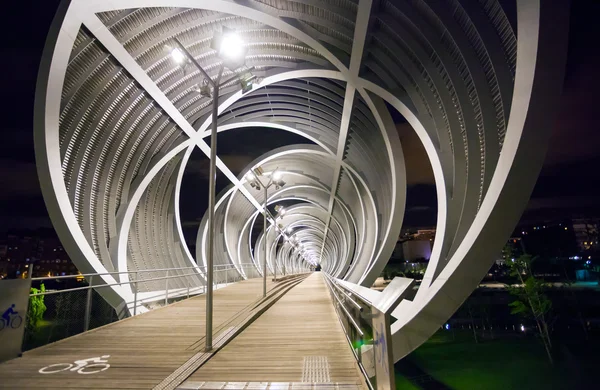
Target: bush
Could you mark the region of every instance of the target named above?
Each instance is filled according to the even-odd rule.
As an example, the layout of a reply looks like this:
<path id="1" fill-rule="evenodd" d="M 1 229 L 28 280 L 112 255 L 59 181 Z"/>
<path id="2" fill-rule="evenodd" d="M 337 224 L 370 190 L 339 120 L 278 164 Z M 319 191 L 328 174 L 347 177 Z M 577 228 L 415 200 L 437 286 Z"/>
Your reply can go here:
<path id="1" fill-rule="evenodd" d="M 44 295 L 39 295 L 37 296 L 31 296 L 30 298 L 27 315 L 27 326 L 31 332 L 35 332 L 37 329 L 40 322 L 43 318 L 43 316 L 46 310 L 46 307 L 44 303 Z M 45 285 L 41 284 L 39 289 L 31 287 L 30 292 L 32 294 L 37 294 L 41 292 L 45 292 Z"/>

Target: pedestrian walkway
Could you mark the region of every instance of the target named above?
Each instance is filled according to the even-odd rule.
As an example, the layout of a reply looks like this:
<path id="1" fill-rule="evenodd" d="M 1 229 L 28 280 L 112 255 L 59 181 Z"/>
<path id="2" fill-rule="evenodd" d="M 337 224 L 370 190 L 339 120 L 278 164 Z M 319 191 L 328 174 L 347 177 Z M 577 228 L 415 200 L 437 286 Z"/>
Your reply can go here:
<path id="1" fill-rule="evenodd" d="M 240 387 L 223 387 L 227 388 L 251 388 L 241 386 L 245 383 L 276 383 L 274 388 L 283 389 L 288 384 L 290 388 L 310 388 L 311 384 L 317 383 L 333 385 L 326 388 L 361 388 L 363 383 L 357 363 L 346 339 L 336 314 L 327 288 L 322 273 L 316 272 L 291 290 L 191 376 L 180 388 L 203 388 L 202 383 L 209 382 L 216 389 L 221 384 L 238 383 Z"/>
<path id="2" fill-rule="evenodd" d="M 203 295 L 189 299 L 93 330 L 25 353 L 22 357 L 0 364 L 0 389 L 151 389 L 204 347 L 205 325 L 205 297 Z M 235 283 L 214 291 L 214 338 L 226 329 L 232 318 L 249 306 L 253 306 L 262 296 L 262 277 Z M 49 368 L 49 372 L 64 368 L 78 360 L 83 360 L 110 356 L 101 360 L 108 361 L 74 371 L 70 369 L 50 374 L 42 374 L 39 370 L 50 365 L 63 364 Z M 268 281 L 269 293 L 273 293 L 276 285 Z M 111 368 L 95 373 L 107 366 Z"/>
<path id="3" fill-rule="evenodd" d="M 230 285 L 214 292 L 214 351 L 204 352 L 205 318 L 205 296 L 193 298 L 69 338 L 25 353 L 23 357 L 0 364 L 0 389 L 191 389 L 195 388 L 210 389 L 226 388 L 247 389 L 312 389 L 318 383 L 324 389 L 363 389 L 362 377 L 343 333 L 321 272 L 308 276 L 304 275 L 288 277 L 276 283 L 269 281 L 267 299 L 262 299 L 262 278 L 252 279 Z"/>

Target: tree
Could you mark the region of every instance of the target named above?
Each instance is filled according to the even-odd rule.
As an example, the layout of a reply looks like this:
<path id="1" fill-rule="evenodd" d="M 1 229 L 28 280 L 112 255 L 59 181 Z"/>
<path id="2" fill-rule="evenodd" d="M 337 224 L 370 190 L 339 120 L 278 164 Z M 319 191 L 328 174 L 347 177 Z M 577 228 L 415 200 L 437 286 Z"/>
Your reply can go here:
<path id="1" fill-rule="evenodd" d="M 516 299 L 508 305 L 511 307 L 511 314 L 520 315 L 534 320 L 537 328 L 537 332 L 541 339 L 547 354 L 550 363 L 553 364 L 552 350 L 552 345 L 548 323 L 549 313 L 552 307 L 552 303 L 544 292 L 547 286 L 544 281 L 535 277 L 531 270 L 531 265 L 536 259 L 529 255 L 525 254 L 513 260 L 506 261 L 506 263 L 510 270 L 510 275 L 517 278 L 519 284 L 507 285 L 508 290 Z"/>
<path id="2" fill-rule="evenodd" d="M 30 297 L 27 316 L 27 328 L 32 332 L 36 332 L 40 322 L 41 321 L 46 310 L 46 307 L 44 303 L 44 295 L 38 295 Z M 40 290 L 32 287 L 30 290 L 31 294 L 37 294 L 45 292 L 45 285 L 41 283 Z"/>

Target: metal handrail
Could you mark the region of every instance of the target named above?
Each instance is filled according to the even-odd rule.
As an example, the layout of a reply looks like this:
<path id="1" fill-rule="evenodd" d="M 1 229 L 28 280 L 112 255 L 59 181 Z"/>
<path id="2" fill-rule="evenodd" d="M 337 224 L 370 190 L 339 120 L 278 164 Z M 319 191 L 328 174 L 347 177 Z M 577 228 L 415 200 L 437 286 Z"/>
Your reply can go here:
<path id="1" fill-rule="evenodd" d="M 345 307 L 343 303 L 332 288 L 331 286 L 331 282 L 327 281 L 330 286 L 330 291 L 331 291 L 333 296 L 334 296 L 350 322 L 354 327 L 360 335 L 361 337 L 364 336 L 364 332 L 361 330 L 359 326 L 355 321 L 352 316 Z"/>
<path id="2" fill-rule="evenodd" d="M 371 306 L 372 302 L 363 297 L 350 288 L 344 285 L 339 283 L 329 276 L 328 277 L 332 279 L 333 283 L 340 288 L 348 292 L 348 295 L 355 297 L 362 302 L 367 305 Z"/>
<path id="3" fill-rule="evenodd" d="M 92 284 L 85 286 L 59 290 L 49 290 L 42 292 L 29 294 L 30 297 L 36 296 L 58 294 L 58 293 L 80 291 L 95 288 L 118 286 L 133 284 L 140 282 L 147 282 L 151 281 L 172 279 L 190 276 L 196 276 L 199 274 L 193 273 L 188 274 L 178 275 L 150 278 L 142 278 L 144 279 L 137 278 L 127 281 L 112 283 L 107 283 L 94 285 Z M 130 271 L 128 272 L 136 275 L 140 272 L 167 271 L 188 269 L 196 267 L 186 267 L 184 268 L 171 269 L 151 270 Z M 233 270 L 237 270 L 237 267 L 230 265 L 228 266 L 231 268 L 214 270 L 216 272 L 220 272 Z M 65 278 L 63 277 L 45 277 L 41 278 L 33 278 L 33 280 L 43 280 Z M 101 273 L 99 274 L 89 274 L 90 277 L 104 275 Z M 68 275 L 68 277 L 80 277 L 85 275 Z"/>
<path id="4" fill-rule="evenodd" d="M 153 269 L 149 269 L 130 271 L 115 271 L 99 273 L 77 274 L 72 275 L 54 276 L 35 277 L 31 278 L 32 281 L 63 279 L 85 277 L 99 276 L 108 275 L 129 274 L 133 274 L 143 272 L 149 272 L 172 271 L 192 269 L 206 269 L 206 266 L 189 266 L 191 267 L 167 268 Z M 219 265 L 215 265 L 214 268 L 225 267 L 237 267 L 234 265 L 223 264 Z M 241 263 L 240 266 L 247 265 L 255 265 L 252 263 Z"/>
<path id="5" fill-rule="evenodd" d="M 57 294 L 68 292 L 81 291 L 87 291 L 87 296 L 85 301 L 84 324 L 84 331 L 89 330 L 91 317 L 92 299 L 93 290 L 108 287 L 127 285 L 133 285 L 133 302 L 127 302 L 128 309 L 130 304 L 133 304 L 133 316 L 138 315 L 138 307 L 150 302 L 155 298 L 162 299 L 162 291 L 153 291 L 161 294 L 151 297 L 148 301 L 148 297 L 138 300 L 138 284 L 141 282 L 147 282 L 165 280 L 164 301 L 165 307 L 169 302 L 169 298 L 184 296 L 187 288 L 187 296 L 189 299 L 191 283 L 183 279 L 184 287 L 171 288 L 171 293 L 175 292 L 175 296 L 169 294 L 169 279 L 184 278 L 190 276 L 202 276 L 197 271 L 203 268 L 205 273 L 207 267 L 203 266 L 186 267 L 153 269 L 129 271 L 122 271 L 81 275 L 82 274 L 51 277 L 45 277 L 31 278 L 34 280 L 40 281 L 73 278 L 88 277 L 88 285 L 80 287 L 58 290 L 49 290 L 42 292 L 30 293 L 29 298 L 33 297 Z M 215 273 L 226 272 L 224 284 L 229 284 L 229 271 L 235 270 L 242 280 L 246 278 L 248 269 L 257 269 L 253 263 L 243 263 L 239 264 L 221 264 L 213 267 Z M 122 274 L 135 274 L 130 280 L 111 283 L 106 283 L 94 284 L 94 277 L 98 277 L 103 275 Z M 165 272 L 165 276 L 146 278 L 140 278 L 140 273 Z M 200 287 L 205 294 L 207 290 L 207 286 L 205 282 L 204 284 L 195 286 L 193 290 L 197 291 L 200 295 Z M 194 269 L 196 272 L 168 275 L 172 271 L 180 271 Z M 234 276 L 230 281 L 235 282 L 240 280 Z"/>
<path id="6" fill-rule="evenodd" d="M 362 312 L 363 311 L 363 307 L 358 303 L 347 293 L 344 290 L 333 278 L 328 275 L 326 275 L 329 279 L 333 286 L 349 300 L 358 310 Z M 370 305 L 370 302 L 365 302 L 365 301 L 361 299 L 364 303 Z"/>
<path id="7" fill-rule="evenodd" d="M 81 287 L 77 287 L 69 289 L 57 290 L 45 290 L 47 291 L 31 294 L 29 295 L 31 296 L 49 295 L 67 292 L 71 292 L 85 290 L 93 288 L 99 288 L 117 286 L 129 284 L 133 284 L 138 282 L 142 282 L 160 280 L 164 280 L 196 275 L 197 274 L 186 274 L 184 275 L 179 275 L 169 276 L 147 279 L 138 279 L 125 282 L 104 284 L 92 285 L 85 286 Z"/>

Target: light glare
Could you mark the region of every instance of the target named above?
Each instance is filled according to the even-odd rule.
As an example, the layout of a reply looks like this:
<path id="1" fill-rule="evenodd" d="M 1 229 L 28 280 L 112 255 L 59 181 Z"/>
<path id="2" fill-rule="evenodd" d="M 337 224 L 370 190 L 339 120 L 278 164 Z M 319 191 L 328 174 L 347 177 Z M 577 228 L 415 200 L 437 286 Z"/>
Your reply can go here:
<path id="1" fill-rule="evenodd" d="M 184 62 L 186 58 L 185 54 L 178 48 L 175 48 L 171 50 L 171 56 L 176 63 L 180 64 Z"/>
<path id="2" fill-rule="evenodd" d="M 219 56 L 224 59 L 229 60 L 237 60 L 241 58 L 243 54 L 244 43 L 240 36 L 233 32 L 229 32 L 223 34 L 219 51 Z"/>
<path id="3" fill-rule="evenodd" d="M 273 180 L 278 181 L 282 179 L 282 175 L 281 171 L 275 170 L 277 171 L 273 172 L 272 177 Z"/>

